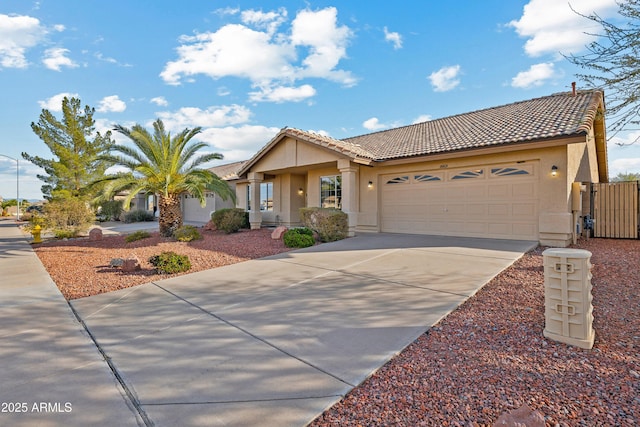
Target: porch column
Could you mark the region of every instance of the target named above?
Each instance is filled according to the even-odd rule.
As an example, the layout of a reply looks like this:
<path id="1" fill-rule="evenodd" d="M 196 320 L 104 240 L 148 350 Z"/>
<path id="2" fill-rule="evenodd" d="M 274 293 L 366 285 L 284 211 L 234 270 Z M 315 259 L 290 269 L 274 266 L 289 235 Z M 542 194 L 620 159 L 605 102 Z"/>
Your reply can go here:
<path id="1" fill-rule="evenodd" d="M 341 190 L 342 202 L 342 211 L 348 215 L 348 236 L 354 236 L 357 223 L 358 208 L 357 201 L 357 179 L 358 167 L 354 165 L 347 159 L 340 159 L 338 162 L 338 168 L 341 173 L 342 185 Z"/>
<path id="2" fill-rule="evenodd" d="M 250 187 L 251 204 L 249 212 L 249 220 L 251 229 L 260 229 L 262 222 L 262 215 L 260 209 L 260 185 L 264 178 L 264 173 L 249 172 L 248 176 Z"/>

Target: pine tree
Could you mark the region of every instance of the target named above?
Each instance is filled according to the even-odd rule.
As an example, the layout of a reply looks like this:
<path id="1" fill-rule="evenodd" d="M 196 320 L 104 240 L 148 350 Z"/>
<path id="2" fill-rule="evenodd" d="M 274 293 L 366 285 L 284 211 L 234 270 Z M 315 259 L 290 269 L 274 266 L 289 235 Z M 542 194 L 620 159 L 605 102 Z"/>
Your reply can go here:
<path id="1" fill-rule="evenodd" d="M 111 132 L 107 131 L 104 136 L 95 131 L 95 123 L 93 116 L 95 109 L 86 106 L 82 109 L 80 99 L 65 97 L 62 102 L 62 120 L 58 120 L 49 110 L 43 109 L 40 115 L 38 123 L 31 123 L 32 130 L 47 146 L 53 155 L 53 159 L 48 159 L 22 152 L 23 158 L 44 169 L 46 175 L 37 175 L 46 184 L 41 187 L 43 195 L 50 200 L 58 199 L 79 198 L 88 199 L 93 197 L 100 190 L 91 184 L 103 176 L 110 163 L 99 157 L 108 151 L 114 144 L 111 138 Z"/>

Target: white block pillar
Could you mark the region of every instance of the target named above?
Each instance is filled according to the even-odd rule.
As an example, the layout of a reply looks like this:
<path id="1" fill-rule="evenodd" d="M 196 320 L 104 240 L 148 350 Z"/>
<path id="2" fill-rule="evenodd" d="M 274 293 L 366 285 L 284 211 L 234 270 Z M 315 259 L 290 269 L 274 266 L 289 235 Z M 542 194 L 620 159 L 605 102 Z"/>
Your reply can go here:
<path id="1" fill-rule="evenodd" d="M 341 173 L 342 185 L 341 191 L 342 193 L 342 211 L 348 215 L 348 223 L 349 227 L 348 232 L 348 236 L 354 236 L 357 223 L 358 206 L 357 187 L 358 167 L 346 159 L 338 160 L 338 168 Z"/>
<path id="2" fill-rule="evenodd" d="M 260 209 L 260 185 L 264 178 L 264 173 L 250 172 L 248 175 L 250 186 L 250 192 L 251 202 L 249 213 L 249 220 L 251 229 L 260 229 L 262 222 L 262 215 Z"/>

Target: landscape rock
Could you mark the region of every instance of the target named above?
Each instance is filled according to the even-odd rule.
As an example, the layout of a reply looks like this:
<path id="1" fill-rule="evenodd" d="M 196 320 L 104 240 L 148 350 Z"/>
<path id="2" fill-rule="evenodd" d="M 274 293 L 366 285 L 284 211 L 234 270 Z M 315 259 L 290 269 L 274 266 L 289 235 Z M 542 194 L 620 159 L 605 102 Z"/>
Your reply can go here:
<path id="1" fill-rule="evenodd" d="M 136 258 L 128 258 L 124 259 L 121 267 L 123 272 L 131 272 L 136 271 L 141 269 L 140 263 L 138 259 Z"/>
<path id="2" fill-rule="evenodd" d="M 103 233 L 101 229 L 99 228 L 94 228 L 89 231 L 89 240 L 94 241 L 98 241 L 102 240 L 103 236 Z"/>
<path id="3" fill-rule="evenodd" d="M 112 258 L 109 264 L 110 267 L 120 267 L 123 265 L 124 261 L 122 258 Z"/>
<path id="4" fill-rule="evenodd" d="M 526 405 L 519 408 L 501 415 L 493 425 L 493 427 L 545 427 L 545 421 L 544 417 L 540 412 L 534 411 Z"/>
<path id="5" fill-rule="evenodd" d="M 280 240 L 286 231 L 288 230 L 287 227 L 283 226 L 279 226 L 272 232 L 271 237 L 272 239 L 276 240 Z"/>

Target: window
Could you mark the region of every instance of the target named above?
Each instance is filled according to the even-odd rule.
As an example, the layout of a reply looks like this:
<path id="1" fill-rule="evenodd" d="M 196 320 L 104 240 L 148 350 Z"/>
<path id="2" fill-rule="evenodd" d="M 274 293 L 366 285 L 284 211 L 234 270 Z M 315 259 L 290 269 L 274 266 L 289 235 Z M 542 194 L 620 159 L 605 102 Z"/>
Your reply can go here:
<path id="1" fill-rule="evenodd" d="M 271 182 L 260 183 L 260 211 L 273 211 L 273 183 Z M 247 199 L 247 206 L 246 210 L 250 212 L 252 203 L 251 196 L 251 186 L 250 183 L 247 187 L 246 201 Z"/>
<path id="2" fill-rule="evenodd" d="M 325 176 L 320 178 L 320 205 L 324 208 L 334 208 L 341 209 L 341 176 L 337 175 L 338 176 Z"/>
<path id="3" fill-rule="evenodd" d="M 498 176 L 503 176 L 524 175 L 528 175 L 531 173 L 526 170 L 518 168 L 510 167 L 507 167 L 503 168 L 492 168 L 491 171 L 492 174 Z"/>
<path id="4" fill-rule="evenodd" d="M 387 184 L 395 184 L 408 183 L 409 181 L 409 176 L 398 176 L 387 181 Z"/>
<path id="5" fill-rule="evenodd" d="M 452 180 L 465 179 L 475 178 L 479 178 L 483 176 L 483 169 L 477 169 L 475 170 L 471 170 L 463 172 L 457 174 L 451 178 Z"/>
<path id="6" fill-rule="evenodd" d="M 415 181 L 420 182 L 440 181 L 441 181 L 441 178 L 437 176 L 427 174 L 424 174 L 420 175 L 415 175 L 414 177 Z"/>
<path id="7" fill-rule="evenodd" d="M 265 182 L 260 184 L 260 211 L 273 211 L 273 182 Z"/>

